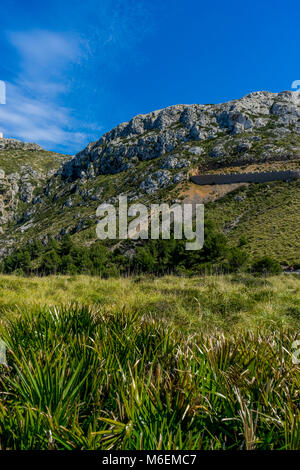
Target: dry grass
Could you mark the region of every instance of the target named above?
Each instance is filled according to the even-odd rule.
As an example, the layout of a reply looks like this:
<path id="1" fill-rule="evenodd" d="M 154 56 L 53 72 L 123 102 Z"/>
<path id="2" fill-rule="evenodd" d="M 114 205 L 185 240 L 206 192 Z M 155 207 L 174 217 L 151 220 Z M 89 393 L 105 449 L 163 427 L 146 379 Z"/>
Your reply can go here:
<path id="1" fill-rule="evenodd" d="M 24 307 L 67 305 L 73 302 L 92 305 L 106 311 L 118 311 L 123 308 L 138 310 L 141 315 L 150 314 L 158 319 L 162 319 L 188 333 L 209 332 L 215 329 L 228 333 L 247 330 L 276 329 L 284 327 L 300 328 L 300 289 L 299 276 L 286 275 L 264 278 L 259 278 L 247 275 L 208 276 L 189 278 L 181 278 L 173 276 L 158 278 L 143 277 L 115 279 L 111 278 L 107 280 L 88 276 L 57 276 L 25 278 L 1 275 L 0 280 L 0 314 L 2 319 L 21 313 Z"/>
<path id="2" fill-rule="evenodd" d="M 300 282 L 296 275 L 265 278 L 241 275 L 182 278 L 170 276 L 152 279 L 145 277 L 106 280 L 89 276 L 29 278 L 0 276 L 1 319 L 0 336 L 6 345 L 7 365 L 0 365 L 0 449 L 232 449 L 300 449 L 299 404 L 299 367 L 292 361 L 293 343 L 300 333 Z"/>

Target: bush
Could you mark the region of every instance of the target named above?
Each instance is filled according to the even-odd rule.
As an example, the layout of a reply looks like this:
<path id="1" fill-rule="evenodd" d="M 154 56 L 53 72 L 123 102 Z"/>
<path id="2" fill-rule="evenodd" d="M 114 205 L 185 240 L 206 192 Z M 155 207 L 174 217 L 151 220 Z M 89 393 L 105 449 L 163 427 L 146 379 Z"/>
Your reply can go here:
<path id="1" fill-rule="evenodd" d="M 238 247 L 234 247 L 229 250 L 227 255 L 229 270 L 231 271 L 235 271 L 241 269 L 247 265 L 249 258 L 249 257 L 248 253 L 244 250 Z"/>
<path id="2" fill-rule="evenodd" d="M 279 274 L 282 272 L 282 268 L 279 262 L 267 256 L 264 256 L 264 257 L 254 262 L 252 266 L 252 270 L 256 273 L 263 274 Z"/>
<path id="3" fill-rule="evenodd" d="M 300 449 L 299 404 L 299 371 L 288 353 L 295 334 L 283 331 L 266 335 L 245 333 L 228 339 L 218 332 L 209 337 L 197 336 L 191 340 L 151 317 L 141 316 L 139 311 L 119 311 L 100 314 L 88 308 L 76 305 L 70 308 L 62 307 L 27 312 L 6 323 L 1 333 L 7 348 L 7 366 L 0 365 L 0 412 L 1 450 L 163 450 L 242 450 Z"/>
<path id="4" fill-rule="evenodd" d="M 228 248 L 226 237 L 222 233 L 218 232 L 211 221 L 206 221 L 204 246 L 201 250 L 189 251 L 185 250 L 186 240 L 176 240 L 172 238 L 168 240 L 149 240 L 139 241 L 138 247 L 129 241 L 125 249 L 132 249 L 132 257 L 126 256 L 118 249 L 112 251 L 99 240 L 92 245 L 87 247 L 75 245 L 70 235 L 66 235 L 60 242 L 50 237 L 46 247 L 38 241 L 32 242 L 22 249 L 17 250 L 3 260 L 0 270 L 5 273 L 11 273 L 19 270 L 26 275 L 35 274 L 41 275 L 60 274 L 89 274 L 109 277 L 124 274 L 133 274 L 146 273 L 160 275 L 185 272 L 189 275 L 218 272 L 234 272 L 246 268 L 249 258 L 244 248 L 245 242 L 241 237 L 238 246 Z M 266 274 L 276 274 L 281 272 L 280 264 L 267 256 L 254 263 L 252 267 L 255 272 Z"/>

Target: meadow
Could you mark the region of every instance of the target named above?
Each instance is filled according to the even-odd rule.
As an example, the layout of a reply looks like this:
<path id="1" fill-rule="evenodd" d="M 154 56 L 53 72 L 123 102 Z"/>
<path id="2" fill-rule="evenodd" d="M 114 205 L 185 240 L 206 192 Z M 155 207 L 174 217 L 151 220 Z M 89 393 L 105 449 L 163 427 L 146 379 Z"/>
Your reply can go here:
<path id="1" fill-rule="evenodd" d="M 261 277 L 244 274 L 232 274 L 230 275 L 185 277 L 171 276 L 158 277 L 144 275 L 133 277 L 103 279 L 96 277 L 82 275 L 68 276 L 24 277 L 9 275 L 0 275 L 0 319 L 4 320 L 21 314 L 25 310 L 50 306 L 68 306 L 73 303 L 92 306 L 96 311 L 100 310 L 116 314 L 123 309 L 138 311 L 141 316 L 147 314 L 160 321 L 164 321 L 169 325 L 187 334 L 196 333 L 210 333 L 216 329 L 227 334 L 247 331 L 279 329 L 285 327 L 298 328 L 300 324 L 300 288 L 299 275 L 286 275 L 267 277 Z"/>
<path id="2" fill-rule="evenodd" d="M 273 449 L 300 449 L 300 368 L 292 358 L 293 342 L 299 338 L 300 316 L 300 284 L 298 275 L 285 275 L 270 277 L 256 277 L 244 274 L 183 278 L 172 276 L 153 278 L 149 276 L 103 279 L 85 276 L 58 276 L 24 278 L 16 276 L 0 276 L 1 339 L 6 344 L 6 364 L 0 365 L 0 449 Z"/>

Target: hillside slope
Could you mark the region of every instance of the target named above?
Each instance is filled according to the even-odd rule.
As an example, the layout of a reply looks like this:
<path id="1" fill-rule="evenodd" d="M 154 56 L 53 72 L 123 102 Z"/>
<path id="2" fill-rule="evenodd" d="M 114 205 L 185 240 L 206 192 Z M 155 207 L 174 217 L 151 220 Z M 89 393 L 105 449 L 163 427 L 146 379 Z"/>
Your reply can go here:
<path id="1" fill-rule="evenodd" d="M 11 144 L 1 149 L 0 140 L 0 167 L 5 171 L 1 193 L 7 200 L 9 192 L 14 191 L 13 202 L 2 202 L 4 217 L 1 217 L 0 252 L 3 256 L 14 247 L 37 237 L 46 243 L 50 235 L 59 238 L 68 232 L 81 244 L 91 244 L 95 239 L 96 207 L 102 202 L 117 203 L 117 195 L 127 194 L 129 201 L 136 202 L 182 201 L 196 193 L 195 202 L 207 202 L 207 214 L 234 242 L 244 235 L 248 241 L 248 249 L 254 256 L 269 253 L 288 263 L 300 261 L 300 248 L 297 233 L 297 223 L 300 219 L 299 181 L 256 184 L 226 185 L 196 188 L 189 180 L 190 174 L 220 173 L 254 171 L 300 170 L 300 117 L 299 94 L 292 92 L 273 93 L 265 92 L 255 92 L 241 99 L 218 105 L 178 105 L 144 115 L 137 116 L 127 123 L 121 124 L 81 151 L 73 158 L 46 152 L 41 149 L 16 148 Z M 18 173 L 18 182 L 12 175 Z"/>
<path id="2" fill-rule="evenodd" d="M 0 139 L 0 233 L 7 246 L 3 248 L 5 253 L 9 247 L 14 245 L 15 239 L 9 240 L 7 236 L 10 232 L 10 230 L 14 231 L 23 222 L 30 218 L 36 211 L 36 206 L 41 200 L 41 192 L 47 180 L 53 176 L 64 161 L 69 157 L 42 149 L 39 145 L 32 143 L 26 143 L 13 139 Z"/>

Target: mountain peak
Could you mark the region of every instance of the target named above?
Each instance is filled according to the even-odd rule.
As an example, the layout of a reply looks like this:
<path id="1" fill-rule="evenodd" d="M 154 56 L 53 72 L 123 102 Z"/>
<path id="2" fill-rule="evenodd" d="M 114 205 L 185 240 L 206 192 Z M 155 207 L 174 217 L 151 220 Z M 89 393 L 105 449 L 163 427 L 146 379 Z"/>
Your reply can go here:
<path id="1" fill-rule="evenodd" d="M 299 93 L 287 91 L 279 93 L 273 93 L 266 91 L 257 91 L 249 94 L 239 99 L 217 104 L 205 104 L 175 105 L 145 114 L 139 114 L 127 122 L 122 123 L 103 135 L 99 140 L 90 144 L 73 158 L 64 164 L 62 172 L 63 177 L 74 179 L 90 174 L 113 174 L 135 167 L 138 162 L 155 159 L 172 152 L 182 153 L 184 146 L 197 142 L 202 143 L 220 139 L 224 145 L 235 136 L 249 136 L 256 133 L 258 139 L 260 134 L 272 129 L 279 134 L 293 130 L 296 134 L 300 134 L 300 118 Z"/>
<path id="2" fill-rule="evenodd" d="M 10 149 L 31 150 L 35 150 L 35 151 L 39 150 L 43 150 L 43 148 L 37 144 L 33 143 L 25 142 L 15 139 L 9 138 L 3 138 L 3 134 L 1 132 L 0 135 L 0 151 L 6 149 L 4 150 Z"/>

